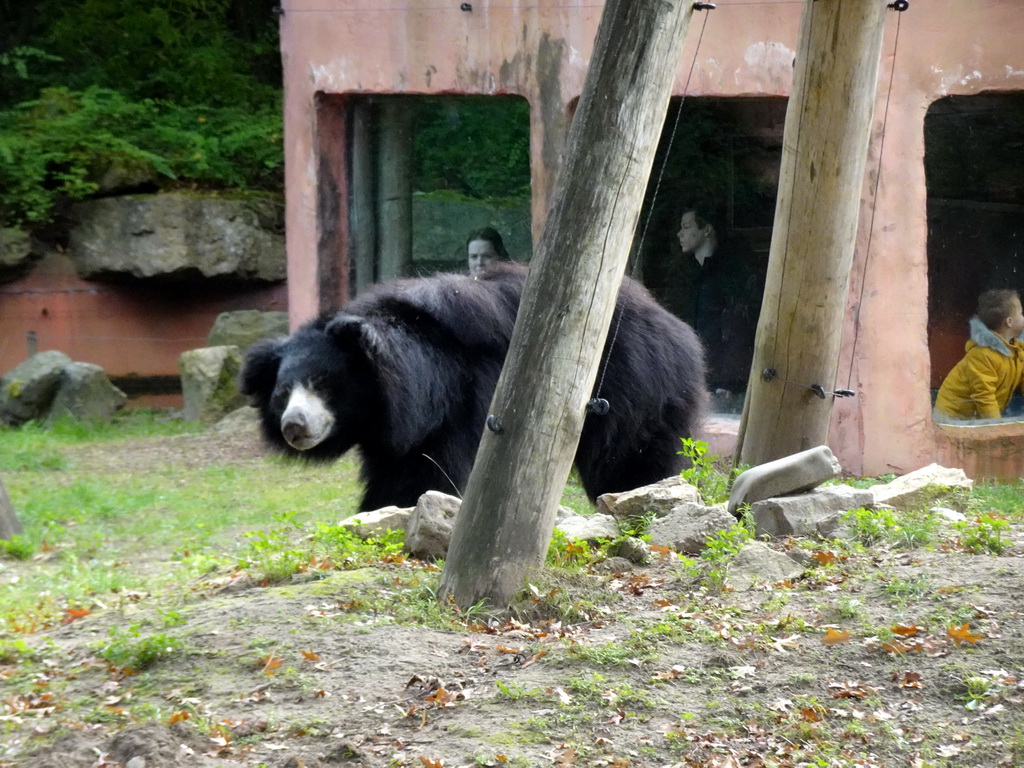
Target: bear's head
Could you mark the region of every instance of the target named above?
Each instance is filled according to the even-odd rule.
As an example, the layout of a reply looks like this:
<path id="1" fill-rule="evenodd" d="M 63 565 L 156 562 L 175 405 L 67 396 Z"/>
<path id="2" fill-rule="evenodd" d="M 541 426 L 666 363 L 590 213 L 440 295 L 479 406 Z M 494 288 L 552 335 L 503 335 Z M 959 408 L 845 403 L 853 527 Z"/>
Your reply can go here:
<path id="1" fill-rule="evenodd" d="M 341 314 L 329 320 L 321 319 L 301 328 L 288 338 L 261 341 L 251 347 L 246 354 L 240 378 L 240 388 L 259 410 L 264 435 L 271 444 L 287 453 L 320 460 L 334 460 L 365 438 L 379 408 L 379 388 L 372 358 L 378 352 L 379 340 L 373 328 L 362 318 Z"/>

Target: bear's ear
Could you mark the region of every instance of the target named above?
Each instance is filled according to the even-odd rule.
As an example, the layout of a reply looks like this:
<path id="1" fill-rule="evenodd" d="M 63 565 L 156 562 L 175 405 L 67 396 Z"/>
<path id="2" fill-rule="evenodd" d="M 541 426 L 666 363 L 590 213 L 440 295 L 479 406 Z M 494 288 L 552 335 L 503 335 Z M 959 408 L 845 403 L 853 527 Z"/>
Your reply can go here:
<path id="1" fill-rule="evenodd" d="M 239 387 L 242 394 L 260 399 L 269 399 L 275 387 L 278 371 L 282 358 L 282 353 L 287 339 L 267 339 L 254 343 L 246 353 L 239 377 Z"/>
<path id="2" fill-rule="evenodd" d="M 365 318 L 349 314 L 339 313 L 325 326 L 325 333 L 332 339 L 340 343 L 356 343 L 370 359 L 378 359 L 385 350 L 385 342 L 383 338 Z"/>

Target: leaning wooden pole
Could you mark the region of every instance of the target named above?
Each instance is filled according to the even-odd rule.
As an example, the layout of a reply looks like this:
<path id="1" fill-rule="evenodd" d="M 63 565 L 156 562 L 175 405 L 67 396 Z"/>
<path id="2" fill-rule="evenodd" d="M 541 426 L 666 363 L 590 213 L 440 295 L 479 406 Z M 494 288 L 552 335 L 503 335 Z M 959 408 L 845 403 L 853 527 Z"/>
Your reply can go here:
<path id="1" fill-rule="evenodd" d="M 765 292 L 759 320 L 753 362 L 736 454 L 740 462 L 756 465 L 827 442 L 829 426 L 836 380 L 850 270 L 854 252 L 864 173 L 872 120 L 886 7 L 885 0 L 805 0 L 800 32 L 794 84 L 787 111 L 781 171 Z"/>
<path id="2" fill-rule="evenodd" d="M 543 564 L 561 494 L 572 463 L 624 271 L 692 9 L 692 0 L 608 0 L 603 12 L 585 85 L 569 134 L 567 154 L 527 280 L 510 349 L 494 395 L 491 424 L 499 431 L 485 430 L 467 488 L 441 580 L 441 591 L 463 607 L 485 600 L 502 607 L 525 585 L 530 573 Z"/>

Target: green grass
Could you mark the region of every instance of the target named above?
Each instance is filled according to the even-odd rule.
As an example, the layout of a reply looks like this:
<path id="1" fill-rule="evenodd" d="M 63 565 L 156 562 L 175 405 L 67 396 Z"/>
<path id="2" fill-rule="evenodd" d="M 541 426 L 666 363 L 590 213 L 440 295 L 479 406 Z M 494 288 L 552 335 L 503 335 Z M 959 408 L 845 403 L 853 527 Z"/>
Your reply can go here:
<path id="1" fill-rule="evenodd" d="M 1003 517 L 1015 521 L 1024 520 L 1024 479 L 1020 479 L 1015 483 L 996 483 L 991 481 L 981 482 L 974 486 L 970 507 L 972 511 L 981 514 L 986 513 Z"/>
<path id="2" fill-rule="evenodd" d="M 0 545 L 0 553 L 12 561 L 27 561 L 18 577 L 0 585 L 0 631 L 33 632 L 94 606 L 119 607 L 139 594 L 168 593 L 167 604 L 189 599 L 188 592 L 203 578 L 240 570 L 256 583 L 281 583 L 297 573 L 355 568 L 401 558 L 401 534 L 365 544 L 337 523 L 356 512 L 362 491 L 356 456 L 347 456 L 334 465 L 312 465 L 275 457 L 237 464 L 216 463 L 197 469 L 183 469 L 181 465 L 153 466 L 143 472 L 113 472 L 94 475 L 75 467 L 84 446 L 148 437 L 171 436 L 198 432 L 200 428 L 151 412 L 130 411 L 110 425 L 93 426 L 64 419 L 51 427 L 32 423 L 19 429 L 0 429 L 0 474 L 25 533 Z M 429 625 L 450 626 L 454 618 L 446 608 L 436 615 L 436 575 L 421 574 L 407 587 L 365 598 L 376 607 L 406 601 L 411 604 L 399 614 L 411 622 L 418 613 Z M 589 547 L 556 539 L 558 566 L 580 570 L 597 556 Z M 570 482 L 564 500 L 585 512 L 593 510 L 578 484 Z"/>
<path id="3" fill-rule="evenodd" d="M 178 465 L 94 476 L 78 471 L 68 448 L 134 438 L 178 435 L 197 431 L 197 427 L 145 412 L 131 412 L 110 425 L 94 426 L 64 420 L 49 428 L 34 424 L 0 431 L 0 471 L 14 510 L 25 532 L 4 546 L 9 557 L 34 560 L 18 578 L 0 586 L 0 600 L 7 608 L 0 616 L 0 630 L 30 631 L 57 621 L 69 608 L 86 609 L 95 602 L 113 606 L 130 593 L 182 588 L 210 570 L 237 567 L 248 556 L 244 531 L 273 527 L 276 515 L 289 514 L 295 520 L 294 538 L 302 539 L 307 525 L 334 523 L 356 511 L 360 492 L 354 457 L 328 467 L 273 459 L 237 464 L 215 464 L 196 470 L 184 470 Z M 145 569 L 133 567 L 139 557 L 151 562 Z"/>
<path id="4" fill-rule="evenodd" d="M 62 448 L 78 445 L 124 439 L 194 433 L 200 430 L 197 424 L 174 419 L 159 411 L 138 409 L 124 413 L 108 424 L 92 424 L 67 418 L 58 420 L 50 425 L 39 422 L 31 422 L 18 428 L 0 427 L 0 471 L 43 471 L 63 469 L 67 467 L 67 459 L 61 452 Z"/>

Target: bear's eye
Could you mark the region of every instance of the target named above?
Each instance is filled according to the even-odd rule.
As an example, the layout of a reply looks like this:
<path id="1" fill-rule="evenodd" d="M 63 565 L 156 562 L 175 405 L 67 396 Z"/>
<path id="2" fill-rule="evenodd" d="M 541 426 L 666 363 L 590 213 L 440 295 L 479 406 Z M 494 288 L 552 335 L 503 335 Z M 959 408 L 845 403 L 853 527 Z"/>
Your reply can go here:
<path id="1" fill-rule="evenodd" d="M 271 398 L 271 404 L 275 409 L 282 410 L 286 407 L 290 396 L 290 387 L 284 386 L 278 386 L 275 389 Z"/>

